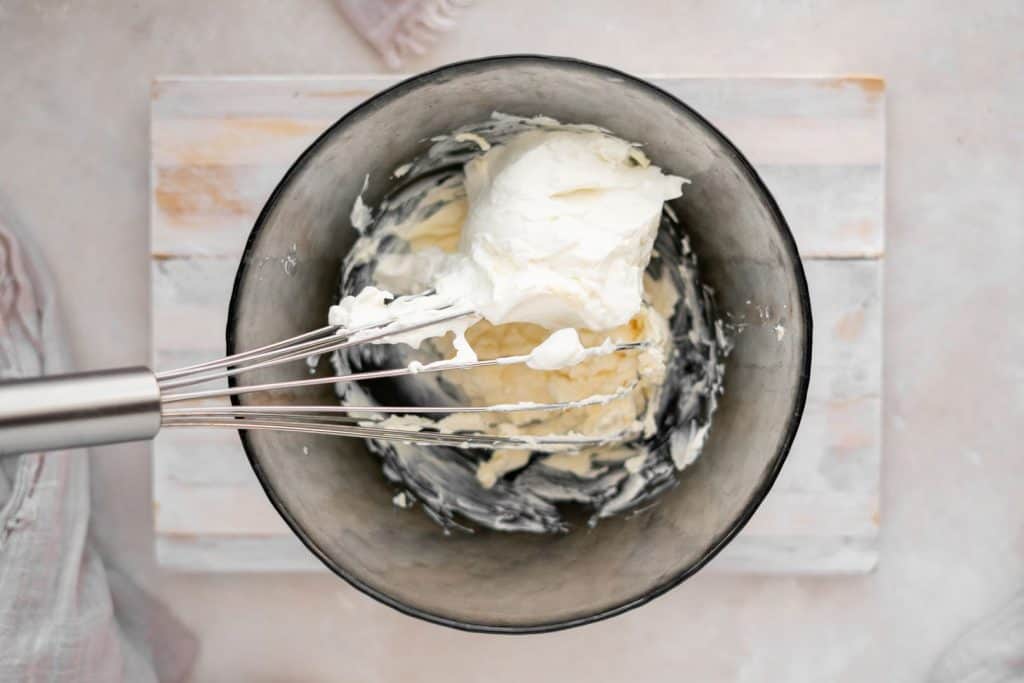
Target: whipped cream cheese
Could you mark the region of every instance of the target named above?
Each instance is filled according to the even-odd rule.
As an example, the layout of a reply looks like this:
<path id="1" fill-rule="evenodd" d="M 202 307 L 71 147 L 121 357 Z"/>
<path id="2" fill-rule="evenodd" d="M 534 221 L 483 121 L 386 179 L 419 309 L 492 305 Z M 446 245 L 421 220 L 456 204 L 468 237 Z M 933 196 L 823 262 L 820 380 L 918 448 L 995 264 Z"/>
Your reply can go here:
<path id="1" fill-rule="evenodd" d="M 383 344 L 404 343 L 418 349 L 424 340 L 443 336 L 448 333 L 453 333 L 453 344 L 457 354 L 453 360 L 468 362 L 477 360 L 477 356 L 466 340 L 465 331 L 480 318 L 476 316 L 458 317 L 433 324 L 425 324 L 439 317 L 439 310 L 451 302 L 448 298 L 436 295 L 409 296 L 397 297 L 390 292 L 373 286 L 367 286 L 356 295 L 344 297 L 338 304 L 331 307 L 328 313 L 328 323 L 350 331 L 370 327 L 374 329 L 352 335 L 355 340 L 365 339 L 370 342 Z"/>
<path id="2" fill-rule="evenodd" d="M 465 167 L 465 188 L 469 209 L 461 234 L 458 258 L 435 285 L 440 294 L 464 300 L 491 323 L 526 322 L 552 329 L 577 327 L 605 331 L 624 324 L 640 310 L 643 296 L 643 272 L 650 260 L 664 202 L 680 196 L 684 179 L 669 175 L 633 155 L 634 148 L 626 141 L 596 132 L 554 131 L 527 131 L 471 160 Z"/>
<path id="3" fill-rule="evenodd" d="M 423 297 L 415 301 L 396 301 L 394 315 L 409 315 L 418 304 L 424 311 L 439 302 L 460 303 L 495 325 L 513 322 L 533 323 L 553 330 L 576 327 L 605 331 L 625 324 L 640 310 L 643 298 L 643 273 L 650 260 L 664 202 L 680 196 L 685 179 L 664 174 L 626 141 L 596 132 L 538 130 L 521 133 L 500 146 L 480 145 L 486 152 L 465 165 L 465 190 L 468 209 L 455 256 L 431 265 L 440 272 L 432 284 L 438 298 Z M 353 223 L 361 230 L 368 211 L 359 196 L 353 209 Z M 339 305 L 361 312 L 364 302 L 347 299 Z M 420 340 L 438 334 L 432 331 L 393 341 Z M 479 136 L 465 132 L 455 137 L 476 141 Z M 347 318 L 339 312 L 332 312 L 332 324 Z M 387 315 L 380 306 L 373 314 Z"/>
<path id="4" fill-rule="evenodd" d="M 715 336 L 709 336 L 695 264 L 668 262 L 651 270 L 652 249 L 678 251 L 679 243 L 663 242 L 668 200 L 679 197 L 687 180 L 660 171 L 636 146 L 592 125 L 563 124 L 545 117 L 527 119 L 497 113 L 489 120 L 436 138 L 429 153 L 396 169 L 393 175 L 414 177 L 407 189 L 372 210 L 359 198 L 353 208 L 353 225 L 362 233 L 347 257 L 343 277 L 344 298 L 329 311 L 329 322 L 349 330 L 385 324 L 386 339 L 378 329 L 356 334 L 371 342 L 334 357 L 339 370 L 407 365 L 415 373 L 390 391 L 412 392 L 403 401 L 493 406 L 486 413 L 455 413 L 438 419 L 416 416 L 380 417 L 374 424 L 416 430 L 489 433 L 524 437 L 634 435 L 627 443 L 583 449 L 464 451 L 390 442 L 369 442 L 384 460 L 384 473 L 447 527 L 458 526 L 454 513 L 498 530 L 555 531 L 565 527 L 555 503 L 569 500 L 593 505 L 595 519 L 625 510 L 671 485 L 675 469 L 692 463 L 703 445 L 720 380 Z M 652 446 L 670 375 L 698 393 L 675 398 L 690 423 L 662 445 Z M 343 404 L 374 405 L 373 390 L 349 383 L 338 387 Z M 502 357 L 508 362 L 469 370 L 457 369 L 459 363 Z M 683 337 L 695 346 L 684 361 L 677 360 L 674 342 Z M 430 178 L 431 167 L 448 167 L 460 163 L 464 172 Z M 411 329 L 436 318 L 441 311 L 471 314 Z M 532 410 L 539 403 L 566 403 L 573 408 L 557 411 Z M 671 258 L 693 260 L 683 237 L 683 251 Z"/>

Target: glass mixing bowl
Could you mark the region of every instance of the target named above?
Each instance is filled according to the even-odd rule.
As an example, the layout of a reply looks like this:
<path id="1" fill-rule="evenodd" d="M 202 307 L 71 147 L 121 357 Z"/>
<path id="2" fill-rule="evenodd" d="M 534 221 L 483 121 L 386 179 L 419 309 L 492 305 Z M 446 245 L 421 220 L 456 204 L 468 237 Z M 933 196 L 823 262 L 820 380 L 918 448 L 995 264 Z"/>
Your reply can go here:
<path id="1" fill-rule="evenodd" d="M 251 233 L 236 278 L 227 327 L 227 353 L 240 352 L 322 326 L 337 290 L 341 262 L 356 235 L 348 215 L 369 171 L 365 200 L 373 205 L 394 188 L 389 171 L 426 150 L 431 137 L 486 118 L 494 111 L 601 125 L 624 139 L 641 142 L 653 163 L 693 181 L 672 205 L 698 256 L 702 281 L 714 289 L 719 315 L 749 318 L 748 300 L 773 312 L 771 323 L 750 325 L 732 339 L 735 345 L 726 362 L 725 387 L 701 458 L 679 474 L 679 483 L 645 510 L 558 535 L 493 532 L 447 534 L 420 510 L 397 510 L 377 459 L 357 440 L 286 433 L 240 432 L 244 448 L 271 501 L 295 533 L 326 566 L 364 592 L 404 612 L 442 624 L 472 630 L 521 633 L 570 627 L 615 615 L 664 593 L 703 567 L 739 532 L 764 498 L 782 466 L 800 422 L 810 376 L 811 316 L 806 282 L 794 240 L 775 201 L 746 159 L 721 133 L 685 104 L 649 83 L 608 68 L 570 59 L 538 56 L 506 56 L 454 64 L 411 78 L 373 97 L 341 118 L 303 153 L 273 192 Z M 337 403 L 334 388 L 327 386 L 235 397 L 239 405 Z M 305 363 L 248 372 L 238 385 L 309 377 Z M 786 333 L 779 340 L 773 326 L 781 317 Z M 266 267 L 288 258 L 292 268 Z M 319 364 L 318 374 L 331 373 L 328 362 Z"/>

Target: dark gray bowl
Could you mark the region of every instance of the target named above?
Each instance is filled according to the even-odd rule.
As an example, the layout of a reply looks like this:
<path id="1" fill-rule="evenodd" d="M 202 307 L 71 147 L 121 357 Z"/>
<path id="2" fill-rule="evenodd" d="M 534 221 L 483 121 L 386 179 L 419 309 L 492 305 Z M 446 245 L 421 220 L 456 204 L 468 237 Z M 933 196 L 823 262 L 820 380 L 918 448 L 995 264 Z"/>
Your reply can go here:
<path id="1" fill-rule="evenodd" d="M 726 365 L 725 388 L 702 458 L 680 475 L 680 483 L 646 511 L 554 537 L 492 532 L 447 535 L 419 510 L 396 510 L 378 462 L 358 440 L 266 432 L 242 433 L 243 446 L 268 496 L 295 533 L 331 570 L 368 594 L 408 614 L 462 629 L 515 633 L 545 631 L 582 624 L 615 615 L 660 595 L 704 566 L 747 522 L 775 480 L 796 432 L 804 404 L 810 371 L 811 321 L 807 286 L 794 240 L 774 200 L 748 162 L 724 136 L 685 104 L 646 82 L 608 68 L 569 59 L 533 56 L 507 56 L 453 64 L 405 81 L 377 95 L 339 120 L 296 161 L 269 199 L 250 236 L 236 279 L 227 328 L 227 352 L 235 353 L 319 327 L 336 292 L 341 261 L 355 236 L 347 215 L 368 171 L 371 175 L 366 197 L 372 205 L 390 190 L 389 170 L 425 150 L 427 138 L 488 117 L 494 110 L 521 115 L 545 114 L 565 121 L 601 124 L 627 140 L 640 141 L 655 164 L 694 181 L 674 205 L 699 257 L 702 277 L 715 290 L 720 313 L 750 314 L 749 299 L 783 316 L 786 334 L 779 342 L 770 324 L 744 329 Z M 242 397 L 240 404 L 334 402 L 333 388 L 326 386 L 304 390 Z M 286 380 L 309 375 L 300 363 L 247 374 L 241 384 Z M 292 253 L 295 268 L 279 266 Z"/>

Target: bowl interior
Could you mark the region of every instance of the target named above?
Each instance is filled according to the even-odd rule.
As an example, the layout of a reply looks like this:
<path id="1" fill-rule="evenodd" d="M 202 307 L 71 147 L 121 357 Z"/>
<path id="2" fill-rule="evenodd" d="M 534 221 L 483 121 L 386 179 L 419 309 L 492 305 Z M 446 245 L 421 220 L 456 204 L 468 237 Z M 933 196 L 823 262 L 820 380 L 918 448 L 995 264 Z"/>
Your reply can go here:
<path id="1" fill-rule="evenodd" d="M 419 510 L 401 510 L 392 505 L 393 488 L 383 479 L 378 461 L 357 440 L 255 431 L 242 436 L 247 452 L 270 497 L 292 527 L 329 567 L 372 595 L 408 612 L 460 627 L 514 631 L 556 628 L 609 615 L 657 595 L 703 565 L 743 524 L 766 493 L 791 443 L 806 394 L 811 332 L 806 285 L 792 238 L 772 200 L 743 158 L 719 133 L 679 102 L 647 84 L 611 70 L 571 60 L 513 56 L 458 64 L 415 78 L 370 101 L 337 123 L 297 162 L 270 199 L 251 236 L 238 274 L 228 325 L 229 353 L 256 347 L 323 325 L 337 286 L 341 260 L 355 237 L 348 213 L 368 171 L 367 202 L 374 203 L 392 189 L 391 170 L 426 149 L 429 138 L 499 111 L 526 116 L 544 114 L 564 121 L 601 124 L 625 139 L 642 142 L 653 163 L 693 181 L 673 204 L 699 258 L 702 278 L 715 292 L 719 311 L 754 322 L 737 336 L 727 363 L 724 392 L 702 457 L 680 475 L 680 484 L 644 511 L 555 537 L 489 532 L 447 535 Z M 244 396 L 243 404 L 334 402 L 333 389 L 328 385 L 298 391 Z M 243 384 L 309 376 L 304 363 L 247 374 Z M 770 323 L 761 324 L 749 301 L 772 312 Z M 780 341 L 773 327 L 780 318 L 786 333 Z M 317 373 L 331 372 L 325 361 Z"/>

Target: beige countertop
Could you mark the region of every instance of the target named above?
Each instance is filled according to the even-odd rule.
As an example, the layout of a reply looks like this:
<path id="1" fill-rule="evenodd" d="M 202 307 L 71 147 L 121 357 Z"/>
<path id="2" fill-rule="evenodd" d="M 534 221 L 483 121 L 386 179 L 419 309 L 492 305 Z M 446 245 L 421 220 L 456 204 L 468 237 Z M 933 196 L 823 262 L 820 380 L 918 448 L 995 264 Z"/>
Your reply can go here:
<path id="1" fill-rule="evenodd" d="M 94 453 L 94 496 L 105 501 L 97 520 L 105 542 L 196 631 L 203 647 L 193 680 L 418 681 L 628 680 L 771 681 L 919 681 L 952 639 L 1024 586 L 1024 351 L 1024 81 L 1024 7 L 1013 1 L 966 4 L 926 0 L 892 3 L 592 1 L 570 15 L 562 3 L 490 1 L 476 6 L 428 57 L 405 65 L 412 72 L 463 58 L 510 52 L 569 54 L 642 74 L 739 75 L 873 73 L 889 80 L 883 492 L 881 560 L 876 573 L 858 578 L 806 579 L 700 575 L 650 605 L 597 625 L 549 635 L 513 638 L 456 632 L 404 617 L 328 576 L 163 575 L 153 568 L 148 447 L 108 447 Z M 112 2 L 0 2 L 0 207 L 32 229 L 55 272 L 78 362 L 88 368 L 148 360 L 148 115 L 150 79 L 159 74 L 375 73 L 384 67 L 355 36 L 328 0 Z"/>

